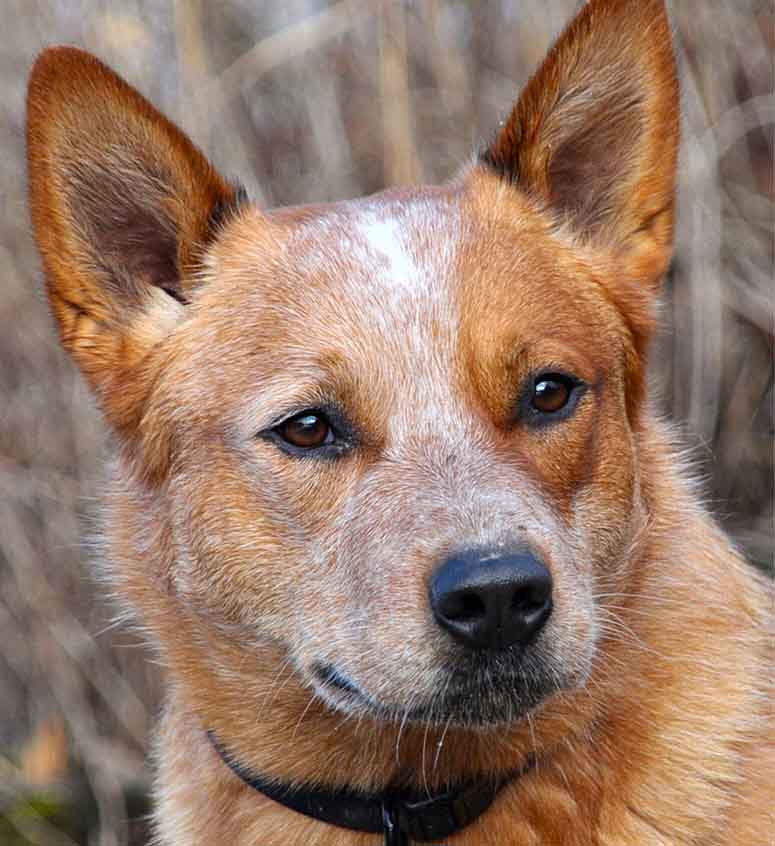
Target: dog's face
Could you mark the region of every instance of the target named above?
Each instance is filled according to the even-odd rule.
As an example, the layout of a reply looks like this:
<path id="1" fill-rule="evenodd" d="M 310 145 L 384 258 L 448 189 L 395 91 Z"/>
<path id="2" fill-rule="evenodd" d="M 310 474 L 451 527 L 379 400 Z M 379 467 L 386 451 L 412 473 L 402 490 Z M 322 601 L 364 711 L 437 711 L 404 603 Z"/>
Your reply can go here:
<path id="1" fill-rule="evenodd" d="M 179 565 L 173 573 L 174 590 L 212 623 L 228 624 L 250 649 L 270 637 L 288 650 L 300 675 L 329 703 L 348 712 L 467 721 L 512 720 L 554 690 L 584 682 L 595 647 L 595 575 L 617 568 L 631 536 L 636 474 L 626 390 L 632 352 L 626 324 L 601 289 L 600 270 L 496 176 L 478 172 L 450 188 L 402 192 L 311 211 L 243 214 L 227 227 L 208 259 L 209 282 L 192 304 L 190 317 L 167 342 L 171 360 L 163 365 L 151 404 L 173 410 L 165 422 L 179 446 L 170 477 Z M 436 620 L 430 594 L 433 577 L 450 557 L 471 550 L 530 550 L 551 573 L 551 614 L 533 637 L 498 650 L 456 639 Z"/>
<path id="2" fill-rule="evenodd" d="M 124 469 L 164 507 L 154 522 L 171 562 L 163 580 L 148 561 L 137 564 L 185 617 L 203 663 L 213 640 L 229 641 L 236 655 L 256 655 L 269 645 L 288 657 L 300 681 L 338 712 L 384 720 L 489 725 L 515 721 L 557 692 L 583 685 L 592 671 L 605 593 L 627 576 L 627 552 L 643 520 L 636 443 L 643 396 L 643 371 L 655 286 L 670 256 L 676 136 L 675 85 L 664 11 L 658 2 L 610 4 L 609 19 L 591 36 L 585 11 L 529 85 L 506 126 L 481 159 L 445 187 L 390 192 L 360 201 L 267 213 L 241 203 L 183 137 L 95 60 L 66 49 L 43 56 L 31 86 L 29 131 L 33 210 L 51 297 L 66 342 L 90 380 L 124 445 Z M 250 686 L 240 659 L 219 672 L 225 684 Z M 114 108 L 95 110 L 80 91 L 102 89 Z M 583 74 L 562 53 L 589 55 Z M 638 21 L 649 16 L 650 36 L 639 42 Z"/>

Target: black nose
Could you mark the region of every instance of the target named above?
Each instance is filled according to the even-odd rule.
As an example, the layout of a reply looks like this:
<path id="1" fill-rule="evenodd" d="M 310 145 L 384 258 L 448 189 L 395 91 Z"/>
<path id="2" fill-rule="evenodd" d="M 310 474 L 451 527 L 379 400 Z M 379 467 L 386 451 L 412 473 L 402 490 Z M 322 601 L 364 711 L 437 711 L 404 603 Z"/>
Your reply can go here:
<path id="1" fill-rule="evenodd" d="M 430 585 L 430 603 L 436 621 L 457 640 L 468 647 L 483 650 L 499 650 L 516 644 L 524 646 L 535 636 L 549 617 L 552 607 L 552 577 L 546 566 L 529 551 L 523 550 L 501 553 L 481 549 L 467 551 L 446 560 L 433 575 Z"/>

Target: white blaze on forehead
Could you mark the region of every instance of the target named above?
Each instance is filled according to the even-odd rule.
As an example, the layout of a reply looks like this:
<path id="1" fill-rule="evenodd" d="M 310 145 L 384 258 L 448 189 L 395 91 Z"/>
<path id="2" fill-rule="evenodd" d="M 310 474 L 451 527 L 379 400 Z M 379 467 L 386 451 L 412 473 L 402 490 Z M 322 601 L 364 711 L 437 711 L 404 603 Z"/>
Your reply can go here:
<path id="1" fill-rule="evenodd" d="M 357 223 L 356 242 L 360 260 L 366 272 L 366 282 L 376 296 L 371 302 L 372 319 L 383 326 L 385 331 L 394 335 L 399 351 L 393 360 L 394 373 L 401 375 L 402 397 L 398 398 L 388 423 L 393 443 L 400 443 L 410 436 L 424 430 L 429 434 L 439 429 L 447 434 L 458 428 L 455 410 L 459 402 L 453 395 L 451 361 L 458 329 L 458 319 L 454 293 L 455 254 L 456 250 L 455 216 L 439 221 L 430 209 L 419 203 L 412 208 L 403 208 L 397 217 L 365 215 Z"/>
<path id="2" fill-rule="evenodd" d="M 403 207 L 395 217 L 369 211 L 360 214 L 354 225 L 352 245 L 360 268 L 353 282 L 369 292 L 364 308 L 388 334 L 399 335 L 403 348 L 416 360 L 428 362 L 439 355 L 439 339 L 431 327 L 443 324 L 452 335 L 456 332 L 457 318 L 453 292 L 454 254 L 454 238 L 424 205 L 419 203 L 412 208 Z"/>
<path id="3" fill-rule="evenodd" d="M 377 259 L 375 270 L 382 276 L 392 292 L 396 294 L 417 292 L 424 274 L 424 269 L 420 267 L 408 247 L 405 238 L 402 238 L 401 225 L 396 219 L 388 218 L 379 219 L 372 217 L 361 222 L 358 227 L 359 233 L 363 238 L 366 255 L 364 258 L 368 264 Z"/>

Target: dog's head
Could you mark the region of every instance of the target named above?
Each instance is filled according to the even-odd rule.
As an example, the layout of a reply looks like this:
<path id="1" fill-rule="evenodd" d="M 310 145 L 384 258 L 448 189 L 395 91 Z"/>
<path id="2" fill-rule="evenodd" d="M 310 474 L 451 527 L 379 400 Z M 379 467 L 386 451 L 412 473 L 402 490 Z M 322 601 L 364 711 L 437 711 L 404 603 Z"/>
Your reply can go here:
<path id="1" fill-rule="evenodd" d="M 267 648 L 287 656 L 297 679 L 336 711 L 383 720 L 495 724 L 515 721 L 555 693 L 586 684 L 600 635 L 601 586 L 620 578 L 643 518 L 637 442 L 644 409 L 644 362 L 657 286 L 671 255 L 678 97 L 667 20 L 660 0 L 592 0 L 554 47 L 496 138 L 478 159 L 445 186 L 400 190 L 333 205 L 264 212 L 242 200 L 181 133 L 97 60 L 68 47 L 46 51 L 35 66 L 30 86 L 28 143 L 33 219 L 62 340 L 85 374 L 121 444 L 115 507 L 109 521 L 120 580 L 168 655 L 188 651 L 172 670 L 189 680 L 211 662 L 222 685 L 249 699 L 256 662 Z"/>

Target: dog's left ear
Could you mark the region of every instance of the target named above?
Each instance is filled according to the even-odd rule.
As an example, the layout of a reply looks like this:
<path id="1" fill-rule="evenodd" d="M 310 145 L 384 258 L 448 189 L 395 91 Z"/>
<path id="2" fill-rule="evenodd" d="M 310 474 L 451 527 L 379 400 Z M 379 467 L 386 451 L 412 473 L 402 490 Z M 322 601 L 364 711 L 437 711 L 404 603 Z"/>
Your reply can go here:
<path id="1" fill-rule="evenodd" d="M 656 287 L 668 264 L 672 249 L 675 179 L 679 129 L 679 97 L 669 24 L 663 0 L 590 0 L 549 52 L 538 72 L 533 76 L 493 144 L 481 156 L 482 163 L 507 178 L 594 242 L 614 250 L 620 256 L 626 276 Z"/>

